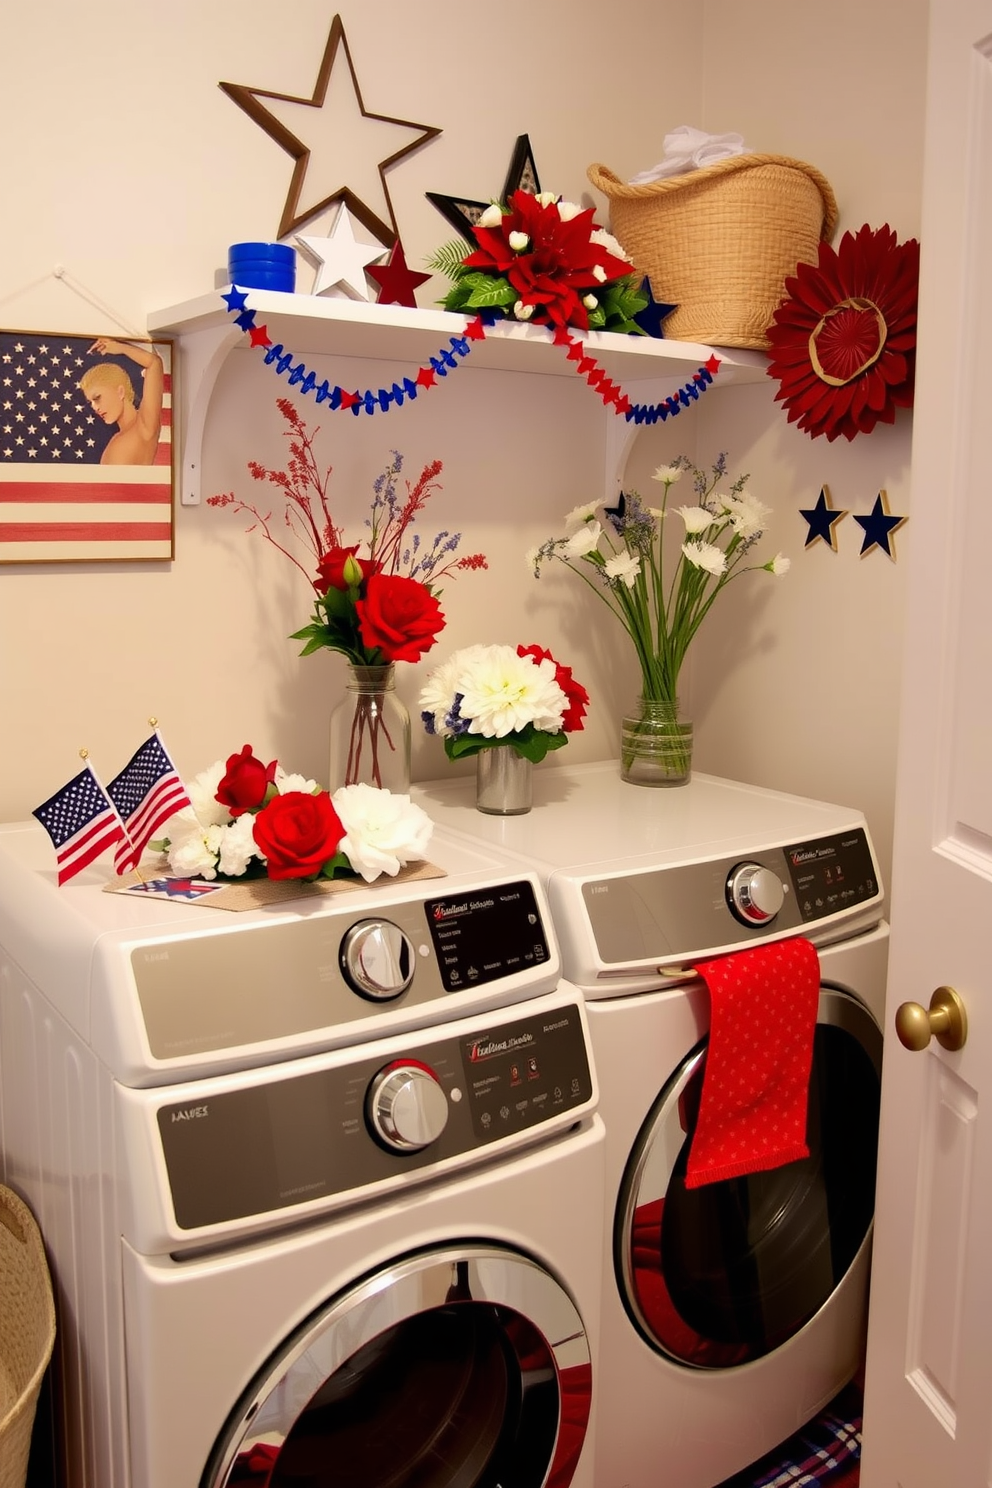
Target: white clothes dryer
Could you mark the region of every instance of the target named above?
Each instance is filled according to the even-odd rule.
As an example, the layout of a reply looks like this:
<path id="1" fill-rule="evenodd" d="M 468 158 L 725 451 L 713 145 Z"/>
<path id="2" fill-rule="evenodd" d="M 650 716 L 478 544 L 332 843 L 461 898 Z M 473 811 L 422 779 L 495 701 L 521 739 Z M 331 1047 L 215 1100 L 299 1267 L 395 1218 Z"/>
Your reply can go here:
<path id="1" fill-rule="evenodd" d="M 534 807 L 528 815 L 502 818 L 475 811 L 472 781 L 429 782 L 417 796 L 437 821 L 534 867 L 547 889 L 567 977 L 585 993 L 607 1140 L 607 1192 L 596 1472 L 596 1488 L 710 1488 L 777 1445 L 817 1412 L 854 1374 L 861 1359 L 870 1258 L 888 933 L 878 870 L 864 817 L 854 810 L 697 774 L 684 788 L 653 790 L 626 784 L 612 763 L 534 771 Z M 692 968 L 700 960 L 800 934 L 817 946 L 822 981 L 806 1133 L 811 1157 L 765 1173 L 687 1190 L 684 1171 L 698 1108 L 709 1022 L 709 993 Z"/>
<path id="2" fill-rule="evenodd" d="M 239 913 L 102 892 L 110 871 L 96 864 L 60 890 L 43 829 L 20 824 L 0 828 L 0 1132 L 4 1178 L 32 1206 L 47 1242 L 60 1326 L 53 1390 L 58 1424 L 57 1481 L 66 1488 L 324 1488 L 593 1487 L 593 1386 L 602 1272 L 601 1231 L 578 1216 L 604 1204 L 604 1142 L 583 997 L 564 982 L 540 881 L 491 851 L 436 833 L 430 852 L 444 875 L 317 895 Z"/>

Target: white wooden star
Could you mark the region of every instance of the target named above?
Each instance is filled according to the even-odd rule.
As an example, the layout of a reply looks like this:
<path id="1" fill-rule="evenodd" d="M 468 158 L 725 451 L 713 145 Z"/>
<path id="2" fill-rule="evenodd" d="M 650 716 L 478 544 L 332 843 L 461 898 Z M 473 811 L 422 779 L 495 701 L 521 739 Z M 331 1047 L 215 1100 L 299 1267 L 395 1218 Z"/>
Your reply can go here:
<path id="1" fill-rule="evenodd" d="M 370 289 L 364 271 L 369 264 L 381 262 L 389 254 L 382 244 L 372 245 L 355 240 L 351 216 L 346 206 L 340 206 L 328 237 L 297 235 L 296 242 L 304 253 L 318 267 L 312 293 L 319 295 L 369 301 Z"/>

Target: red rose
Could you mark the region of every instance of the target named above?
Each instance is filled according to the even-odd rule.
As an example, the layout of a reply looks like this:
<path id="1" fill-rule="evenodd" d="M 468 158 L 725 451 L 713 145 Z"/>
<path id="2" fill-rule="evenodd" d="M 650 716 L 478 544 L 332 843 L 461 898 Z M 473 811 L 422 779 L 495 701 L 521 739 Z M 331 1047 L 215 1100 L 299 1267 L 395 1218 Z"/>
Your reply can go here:
<path id="1" fill-rule="evenodd" d="M 381 569 L 381 563 L 369 557 L 360 559 L 355 558 L 359 544 L 350 547 L 329 549 L 319 561 L 318 576 L 313 585 L 318 594 L 325 595 L 331 587 L 345 594 L 351 588 L 358 587 Z"/>
<path id="2" fill-rule="evenodd" d="M 233 817 L 262 806 L 268 787 L 274 780 L 277 763 L 274 759 L 267 767 L 253 755 L 251 746 L 246 744 L 240 753 L 229 757 L 226 763 L 226 773 L 219 782 L 215 800 L 228 807 Z"/>
<path id="3" fill-rule="evenodd" d="M 556 669 L 555 680 L 565 694 L 568 701 L 568 706 L 563 716 L 563 732 L 581 731 L 584 727 L 583 720 L 589 703 L 588 691 L 574 679 L 571 668 L 560 664 L 549 651 L 534 645 L 527 647 L 518 645 L 517 652 L 520 657 L 531 655 L 538 662 L 545 659 L 553 661 Z"/>
<path id="4" fill-rule="evenodd" d="M 437 601 L 422 583 L 399 575 L 375 574 L 368 579 L 365 597 L 356 602 L 362 641 L 367 649 L 379 648 L 387 662 L 404 661 L 415 662 L 436 643 L 437 636 L 444 626 L 445 618 Z"/>
<path id="5" fill-rule="evenodd" d="M 314 877 L 336 854 L 345 830 L 325 790 L 316 795 L 298 791 L 273 796 L 265 808 L 254 817 L 252 830 L 256 844 L 266 859 L 268 876 L 275 880 Z"/>

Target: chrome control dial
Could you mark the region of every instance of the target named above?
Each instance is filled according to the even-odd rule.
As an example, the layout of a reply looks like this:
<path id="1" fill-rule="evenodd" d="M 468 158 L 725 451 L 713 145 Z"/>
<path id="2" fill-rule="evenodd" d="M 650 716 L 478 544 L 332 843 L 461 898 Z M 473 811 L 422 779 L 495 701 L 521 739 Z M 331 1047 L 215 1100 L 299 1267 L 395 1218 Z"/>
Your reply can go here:
<path id="1" fill-rule="evenodd" d="M 448 1102 L 437 1076 L 429 1066 L 411 1061 L 399 1061 L 386 1067 L 378 1073 L 369 1088 L 367 1099 L 368 1118 L 377 1136 L 391 1149 L 398 1152 L 412 1152 L 422 1150 L 440 1137 L 448 1121 Z"/>
<path id="2" fill-rule="evenodd" d="M 409 938 L 398 926 L 387 920 L 372 919 L 358 922 L 348 930 L 341 944 L 340 961 L 342 971 L 351 988 L 362 996 L 377 1001 L 386 1001 L 397 997 L 409 987 L 413 979 L 415 966 L 414 950 Z"/>
<path id="3" fill-rule="evenodd" d="M 785 889 L 780 877 L 773 870 L 754 862 L 745 862 L 736 866 L 729 875 L 726 888 L 728 902 L 732 911 L 741 922 L 751 926 L 768 924 L 776 917 L 784 901 Z"/>

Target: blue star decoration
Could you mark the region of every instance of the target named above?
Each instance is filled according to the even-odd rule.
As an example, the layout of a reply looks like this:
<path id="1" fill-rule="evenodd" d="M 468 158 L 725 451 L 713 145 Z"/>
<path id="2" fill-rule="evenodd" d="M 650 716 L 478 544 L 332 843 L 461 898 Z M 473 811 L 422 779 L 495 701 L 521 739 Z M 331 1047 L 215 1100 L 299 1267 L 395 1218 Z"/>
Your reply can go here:
<path id="1" fill-rule="evenodd" d="M 663 339 L 662 321 L 676 309 L 678 305 L 657 301 L 654 297 L 649 278 L 644 276 L 639 289 L 648 296 L 648 304 L 644 309 L 636 313 L 633 318 L 635 322 L 648 336 Z"/>
<path id="2" fill-rule="evenodd" d="M 854 519 L 863 530 L 864 534 L 860 554 L 861 558 L 865 556 L 876 546 L 895 562 L 895 554 L 890 543 L 896 531 L 909 519 L 905 516 L 896 516 L 889 513 L 886 492 L 883 490 L 877 495 L 871 513 L 866 516 L 855 515 Z"/>
<path id="3" fill-rule="evenodd" d="M 828 490 L 825 485 L 821 490 L 815 507 L 811 509 L 800 509 L 800 514 L 808 523 L 808 532 L 804 546 L 808 548 L 818 540 L 824 541 L 833 551 L 837 553 L 837 539 L 835 527 L 848 513 L 845 509 L 833 509 L 830 504 Z"/>

